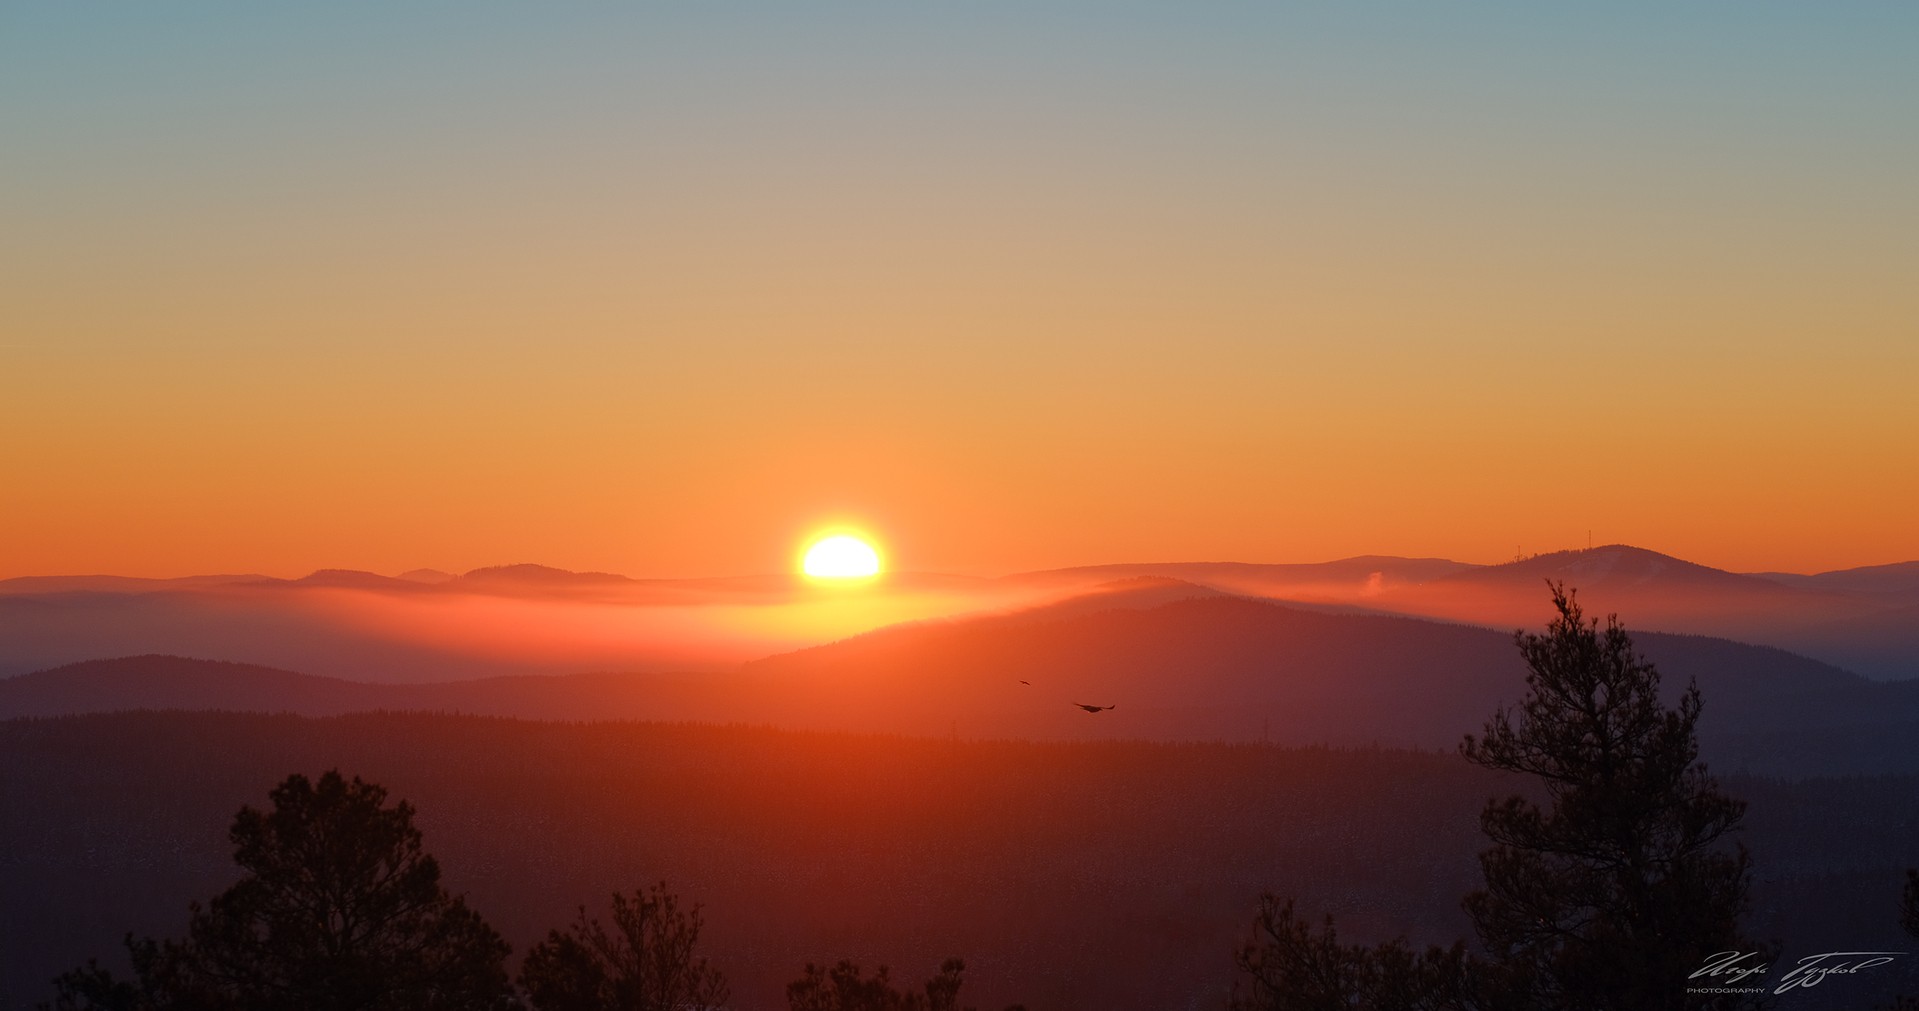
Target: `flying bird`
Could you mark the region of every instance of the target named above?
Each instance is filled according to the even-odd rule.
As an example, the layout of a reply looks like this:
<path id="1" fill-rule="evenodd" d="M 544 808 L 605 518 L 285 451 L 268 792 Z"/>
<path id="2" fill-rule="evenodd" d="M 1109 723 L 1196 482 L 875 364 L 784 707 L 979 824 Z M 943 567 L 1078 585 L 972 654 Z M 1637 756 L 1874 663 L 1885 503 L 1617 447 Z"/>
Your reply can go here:
<path id="1" fill-rule="evenodd" d="M 1024 679 L 1020 679 L 1020 683 L 1024 685 L 1029 685 L 1030 687 L 1031 682 Z"/>
<path id="2" fill-rule="evenodd" d="M 1101 706 L 1076 703 L 1072 704 L 1089 713 L 1097 713 L 1104 710 L 1110 710 L 1117 707 L 1114 705 Z"/>

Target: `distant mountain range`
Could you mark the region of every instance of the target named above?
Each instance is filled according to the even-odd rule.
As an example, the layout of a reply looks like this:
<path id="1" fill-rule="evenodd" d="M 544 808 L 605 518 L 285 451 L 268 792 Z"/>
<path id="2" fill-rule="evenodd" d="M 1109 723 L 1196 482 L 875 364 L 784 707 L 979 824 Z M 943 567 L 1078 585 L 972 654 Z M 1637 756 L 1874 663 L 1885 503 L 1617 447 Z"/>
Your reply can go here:
<path id="1" fill-rule="evenodd" d="M 1110 584 L 1100 593 L 1009 614 L 907 624 L 726 669 L 699 673 L 617 673 L 498 677 L 429 684 L 373 684 L 249 665 L 151 655 L 85 662 L 0 680 L 0 718 L 136 709 L 224 709 L 323 715 L 375 710 L 422 710 L 546 719 L 650 719 L 977 738 L 1211 740 L 1451 749 L 1465 733 L 1478 731 L 1497 706 L 1522 696 L 1524 671 L 1509 635 L 1463 625 L 1386 615 L 1333 613 L 1228 595 L 1192 584 L 1147 577 Z M 1670 691 L 1696 678 L 1708 703 L 1701 734 L 1710 759 L 1730 767 L 1783 775 L 1919 770 L 1919 682 L 1877 683 L 1824 663 L 1770 648 L 1698 636 L 1636 632 L 1635 641 L 1666 673 Z M 1090 715 L 1079 704 L 1116 707 Z"/>
<path id="2" fill-rule="evenodd" d="M 1366 605 L 1375 609 L 1511 628 L 1532 623 L 1542 586 L 1549 580 L 1577 588 L 1589 611 L 1619 613 L 1631 627 L 1716 636 L 1778 647 L 1818 658 L 1871 677 L 1892 679 L 1919 678 L 1919 587 L 1900 575 L 1919 574 L 1919 564 L 1848 570 L 1787 578 L 1729 573 L 1643 549 L 1616 545 L 1582 551 L 1558 552 L 1504 564 L 1460 571 L 1384 593 Z"/>
<path id="3" fill-rule="evenodd" d="M 1172 579 L 1211 592 L 1287 602 L 1326 611 L 1426 617 L 1507 630 L 1541 623 L 1546 581 L 1565 582 L 1596 615 L 1617 611 L 1632 629 L 1721 637 L 1784 649 L 1878 679 L 1919 678 L 1919 561 L 1807 575 L 1730 573 L 1631 546 L 1613 545 L 1483 566 L 1446 560 L 1365 556 L 1324 563 L 1275 565 L 1222 562 L 1131 563 L 1021 573 L 994 578 L 922 573 L 892 573 L 869 588 L 826 594 L 793 574 L 691 579 L 645 579 L 524 564 L 484 568 L 457 575 L 421 569 L 398 576 L 328 568 L 294 580 L 247 574 L 158 580 L 110 576 L 30 577 L 0 580 L 0 677 L 101 657 L 155 653 L 216 657 L 371 682 L 465 680 L 492 675 L 573 673 L 588 670 L 713 670 L 905 620 L 997 613 L 1050 604 L 1132 578 Z M 833 616 L 826 626 L 780 617 L 788 604 L 794 614 Z"/>

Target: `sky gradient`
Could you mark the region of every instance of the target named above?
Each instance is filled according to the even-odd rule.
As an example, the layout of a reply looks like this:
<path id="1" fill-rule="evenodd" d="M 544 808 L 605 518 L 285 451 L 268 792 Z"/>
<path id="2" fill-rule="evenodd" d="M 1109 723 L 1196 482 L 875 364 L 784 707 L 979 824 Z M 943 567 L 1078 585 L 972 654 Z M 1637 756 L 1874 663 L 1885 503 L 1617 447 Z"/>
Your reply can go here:
<path id="1" fill-rule="evenodd" d="M 1919 558 L 1919 61 L 1919 5 L 1627 4 L 1573 13 L 1525 5 L 1267 6 L 1028 5 L 630 8 L 626 6 L 342 5 L 0 5 L 0 574 L 458 569 L 525 561 L 646 576 L 694 576 L 788 569 L 809 531 L 843 523 L 872 531 L 894 567 L 978 573 L 1130 560 L 1312 561 L 1369 552 L 1494 562 L 1527 552 L 1625 541 L 1730 569 L 1814 570 Z"/>

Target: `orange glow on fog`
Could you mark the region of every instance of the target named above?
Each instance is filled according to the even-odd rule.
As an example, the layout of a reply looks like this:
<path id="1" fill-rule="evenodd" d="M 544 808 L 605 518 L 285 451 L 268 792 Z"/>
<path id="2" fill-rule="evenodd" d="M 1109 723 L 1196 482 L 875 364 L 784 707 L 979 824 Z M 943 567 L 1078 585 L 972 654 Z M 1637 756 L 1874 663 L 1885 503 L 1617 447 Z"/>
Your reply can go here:
<path id="1" fill-rule="evenodd" d="M 890 625 L 1042 603 L 1059 592 L 995 586 L 966 590 L 882 586 L 871 580 L 832 580 L 842 589 L 809 588 L 795 579 L 782 585 L 723 587 L 702 591 L 618 591 L 596 598 L 535 598 L 462 593 L 398 594 L 353 589 L 227 590 L 233 599 L 293 615 L 306 615 L 323 627 L 359 630 L 385 640 L 473 658 L 571 670 L 689 669 L 729 665 L 852 636 Z"/>

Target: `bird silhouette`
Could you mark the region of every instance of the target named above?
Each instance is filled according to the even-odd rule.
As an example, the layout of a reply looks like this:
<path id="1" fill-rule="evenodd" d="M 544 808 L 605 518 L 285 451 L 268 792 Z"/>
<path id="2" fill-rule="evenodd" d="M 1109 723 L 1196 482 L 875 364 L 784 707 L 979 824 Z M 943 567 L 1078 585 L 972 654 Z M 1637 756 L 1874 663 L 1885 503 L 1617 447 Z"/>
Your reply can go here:
<path id="1" fill-rule="evenodd" d="M 1029 685 L 1030 687 L 1031 682 L 1024 679 L 1020 679 L 1020 683 L 1024 685 Z"/>
<path id="2" fill-rule="evenodd" d="M 1089 713 L 1097 713 L 1104 710 L 1116 709 L 1115 705 L 1100 706 L 1077 703 L 1072 704 Z"/>

